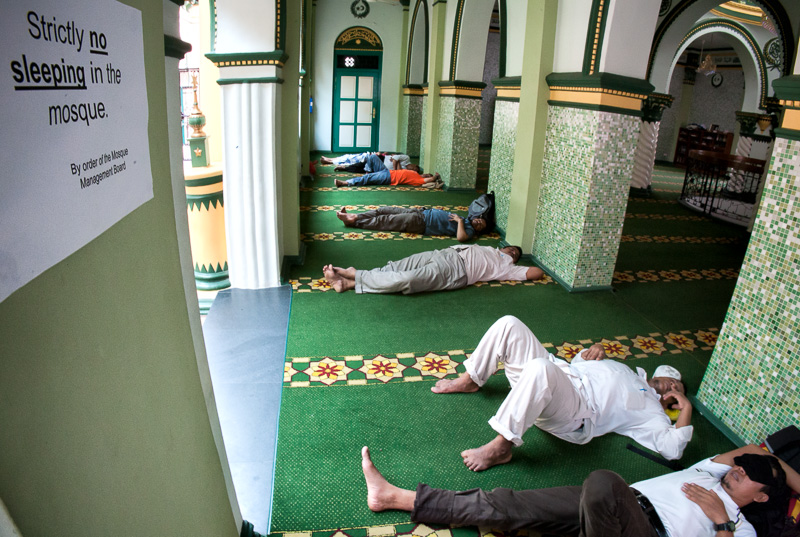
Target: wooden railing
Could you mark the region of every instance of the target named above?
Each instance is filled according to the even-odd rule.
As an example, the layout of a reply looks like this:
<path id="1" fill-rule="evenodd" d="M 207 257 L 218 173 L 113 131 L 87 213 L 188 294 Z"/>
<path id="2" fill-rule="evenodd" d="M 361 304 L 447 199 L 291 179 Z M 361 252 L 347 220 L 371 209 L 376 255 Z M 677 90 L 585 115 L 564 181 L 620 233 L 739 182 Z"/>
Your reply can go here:
<path id="1" fill-rule="evenodd" d="M 759 188 L 767 161 L 707 151 L 692 150 L 689 154 L 683 187 L 680 197 L 681 203 L 688 207 L 727 221 L 743 225 L 747 225 L 755 208 Z"/>

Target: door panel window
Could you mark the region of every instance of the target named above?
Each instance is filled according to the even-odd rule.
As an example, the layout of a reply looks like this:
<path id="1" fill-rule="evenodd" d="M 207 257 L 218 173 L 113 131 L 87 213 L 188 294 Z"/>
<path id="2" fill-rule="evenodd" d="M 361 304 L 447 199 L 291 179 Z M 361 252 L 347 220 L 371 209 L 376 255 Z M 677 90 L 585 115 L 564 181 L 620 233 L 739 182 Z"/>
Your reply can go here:
<path id="1" fill-rule="evenodd" d="M 355 101 L 342 101 L 340 104 L 340 111 L 339 120 L 340 124 L 351 123 L 355 123 Z M 359 111 L 360 114 L 360 108 Z"/>
<path id="2" fill-rule="evenodd" d="M 373 105 L 371 100 L 367 101 L 358 101 L 358 124 L 368 123 L 372 123 L 372 113 Z"/>

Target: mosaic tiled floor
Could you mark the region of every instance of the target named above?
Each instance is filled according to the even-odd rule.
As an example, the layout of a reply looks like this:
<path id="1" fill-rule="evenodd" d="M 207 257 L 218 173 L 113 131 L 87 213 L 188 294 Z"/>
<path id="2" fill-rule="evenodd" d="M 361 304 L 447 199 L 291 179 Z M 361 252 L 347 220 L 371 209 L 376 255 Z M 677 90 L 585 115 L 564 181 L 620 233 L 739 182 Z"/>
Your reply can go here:
<path id="1" fill-rule="evenodd" d="M 394 381 L 415 382 L 426 379 L 439 379 L 458 376 L 457 367 L 470 356 L 473 350 L 456 349 L 443 351 L 391 353 L 368 356 L 301 357 L 287 358 L 284 373 L 284 386 L 293 388 L 344 385 L 361 385 L 371 383 L 385 383 Z M 717 340 L 719 328 L 709 328 L 705 330 L 686 330 L 664 334 L 658 333 L 630 336 L 618 335 L 596 340 L 586 339 L 558 344 L 543 342 L 543 346 L 554 355 L 570 361 L 582 350 L 596 343 L 603 344 L 607 357 L 617 359 L 642 358 L 693 351 L 698 348 L 702 350 L 712 350 Z"/>

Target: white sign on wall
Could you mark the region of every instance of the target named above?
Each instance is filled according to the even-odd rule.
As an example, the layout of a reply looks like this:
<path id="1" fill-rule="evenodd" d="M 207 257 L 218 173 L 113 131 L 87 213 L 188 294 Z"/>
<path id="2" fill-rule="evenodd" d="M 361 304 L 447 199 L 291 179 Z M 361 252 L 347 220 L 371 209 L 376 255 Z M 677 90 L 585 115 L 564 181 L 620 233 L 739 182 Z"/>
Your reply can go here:
<path id="1" fill-rule="evenodd" d="M 0 202 L 0 300 L 82 247 L 153 196 L 147 127 L 148 113 L 144 67 L 142 19 L 140 11 L 112 0 L 28 0 L 2 3 L 0 10 Z"/>

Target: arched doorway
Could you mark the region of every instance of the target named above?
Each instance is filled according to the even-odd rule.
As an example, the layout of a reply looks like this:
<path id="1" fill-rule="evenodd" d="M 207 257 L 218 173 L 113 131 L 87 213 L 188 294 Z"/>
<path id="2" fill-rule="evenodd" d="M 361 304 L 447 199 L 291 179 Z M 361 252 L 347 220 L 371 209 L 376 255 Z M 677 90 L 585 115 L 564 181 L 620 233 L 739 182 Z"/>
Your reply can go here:
<path id="1" fill-rule="evenodd" d="M 352 27 L 341 33 L 337 39 L 334 49 L 333 135 L 333 151 L 349 153 L 378 150 L 380 117 L 380 95 L 382 60 L 382 42 L 376 33 L 366 27 Z"/>

